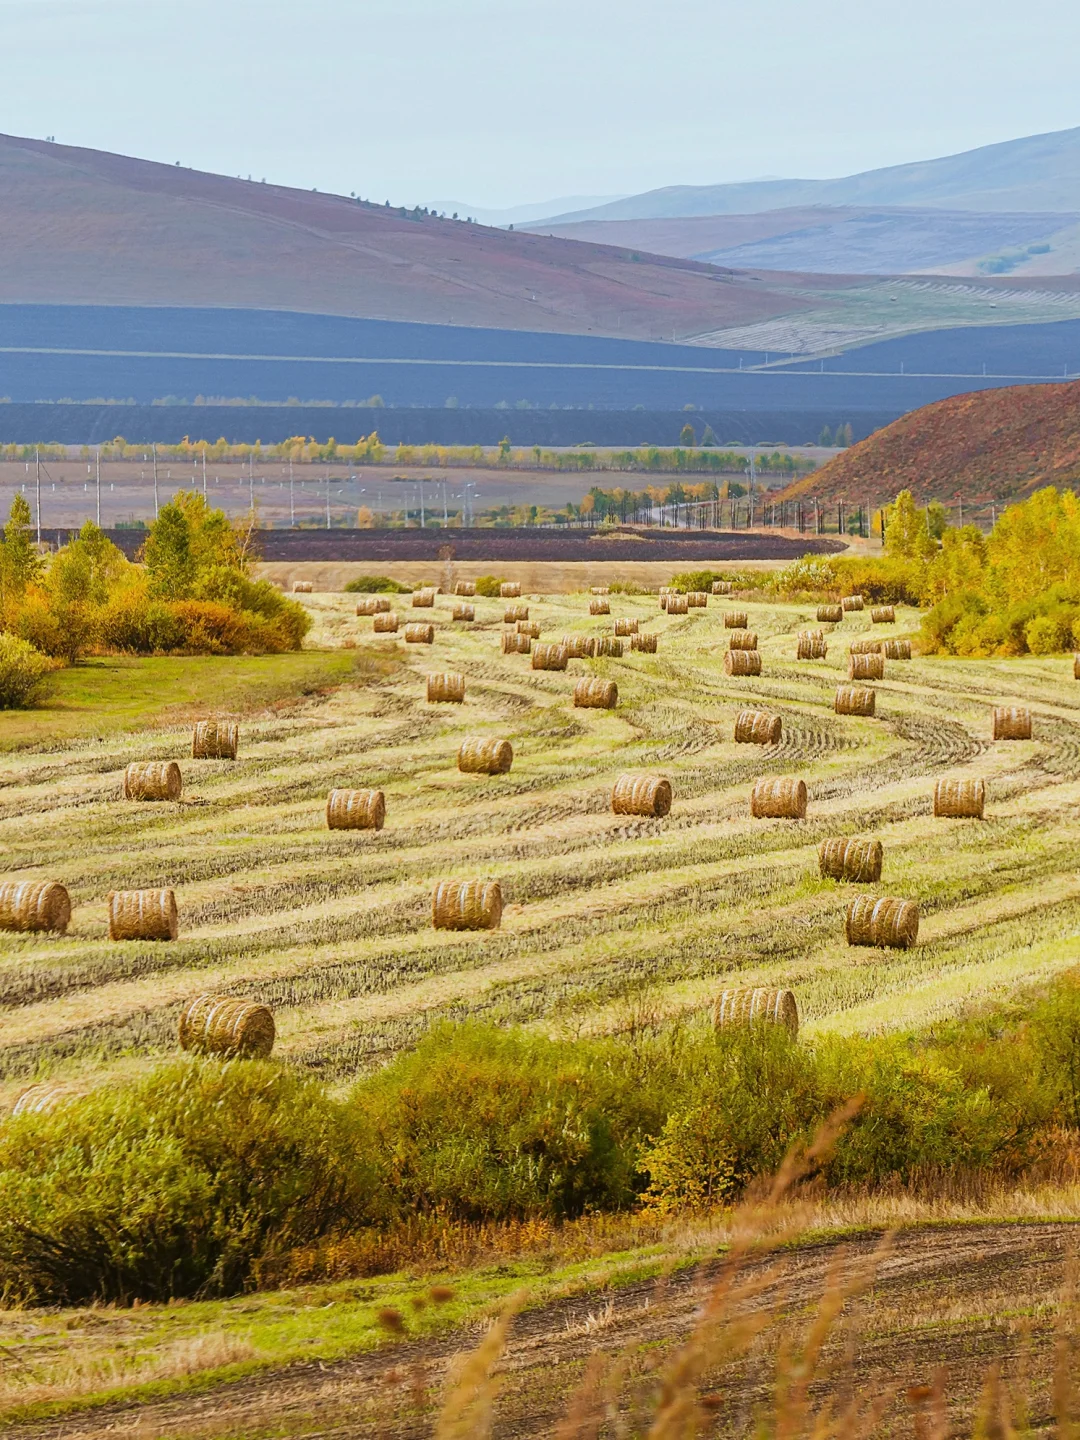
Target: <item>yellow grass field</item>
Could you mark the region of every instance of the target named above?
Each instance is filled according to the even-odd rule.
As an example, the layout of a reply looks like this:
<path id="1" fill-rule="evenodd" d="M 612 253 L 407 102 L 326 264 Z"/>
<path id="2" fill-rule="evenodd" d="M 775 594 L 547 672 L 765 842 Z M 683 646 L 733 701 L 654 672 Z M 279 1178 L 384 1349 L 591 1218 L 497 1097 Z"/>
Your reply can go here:
<path id="1" fill-rule="evenodd" d="M 255 998 L 275 1008 L 279 1059 L 341 1082 L 411 1044 L 432 1020 L 476 1016 L 573 1035 L 614 1029 L 707 1006 L 724 985 L 786 985 L 796 991 L 806 1031 L 868 1032 L 925 1025 L 974 1003 L 1041 980 L 1079 961 L 1080 690 L 1065 659 L 887 662 L 875 719 L 837 717 L 832 703 L 851 637 L 911 631 L 914 613 L 871 632 L 868 612 L 850 616 L 830 634 L 827 661 L 795 662 L 795 632 L 814 619 L 810 607 L 740 603 L 760 637 L 762 677 L 727 679 L 721 598 L 686 617 L 666 617 L 652 598 L 611 597 L 611 617 L 589 618 L 586 597 L 524 598 L 547 639 L 571 632 L 610 633 L 615 616 L 630 615 L 660 637 L 658 654 L 570 662 L 567 672 L 532 672 L 528 656 L 500 654 L 503 601 L 475 599 L 477 623 L 453 625 L 449 595 L 413 618 L 435 618 L 432 647 L 375 636 L 347 595 L 310 595 L 315 646 L 357 648 L 353 680 L 243 721 L 237 762 L 192 761 L 189 725 L 57 741 L 55 749 L 0 754 L 4 878 L 62 880 L 76 907 L 66 936 L 0 936 L 0 1103 L 45 1074 L 96 1086 L 174 1051 L 180 1008 L 208 989 Z M 844 908 L 856 889 L 818 878 L 816 844 L 828 835 L 878 836 L 886 849 L 880 893 L 917 899 L 923 914 L 918 946 L 908 952 L 850 949 L 844 941 Z M 472 935 L 432 930 L 429 897 L 439 878 L 499 878 L 507 905 L 500 931 Z M 181 909 L 178 942 L 109 942 L 105 915 L 109 890 L 173 885 Z M 666 775 L 675 789 L 671 814 L 661 821 L 612 815 L 611 783 L 626 769 Z M 388 815 L 381 833 L 327 831 L 324 801 L 333 786 L 383 788 Z M 119 798 L 124 767 L 134 758 L 180 760 L 185 790 L 179 803 L 134 803 Z M 750 786 L 764 773 L 803 776 L 811 796 L 805 821 L 750 819 Z M 984 777 L 989 797 L 983 822 L 932 818 L 933 780 L 941 777 Z M 467 733 L 509 737 L 516 755 L 510 775 L 460 775 L 455 753 Z M 773 748 L 734 744 L 734 720 L 745 704 L 781 714 L 784 738 Z M 991 707 L 998 702 L 1031 704 L 1036 734 L 1032 742 L 991 742 Z M 574 678 L 589 673 L 617 680 L 620 705 L 612 712 L 573 709 Z M 448 668 L 467 676 L 464 705 L 427 705 L 424 675 Z"/>

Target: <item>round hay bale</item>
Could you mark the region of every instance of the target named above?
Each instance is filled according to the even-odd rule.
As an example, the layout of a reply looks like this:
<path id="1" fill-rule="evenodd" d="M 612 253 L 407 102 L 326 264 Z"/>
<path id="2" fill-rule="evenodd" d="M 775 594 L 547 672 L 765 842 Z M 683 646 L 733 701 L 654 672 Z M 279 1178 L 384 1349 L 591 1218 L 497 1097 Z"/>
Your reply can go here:
<path id="1" fill-rule="evenodd" d="M 1032 718 L 1030 708 L 1016 706 L 995 707 L 993 711 L 993 740 L 1026 740 L 1032 738 Z"/>
<path id="2" fill-rule="evenodd" d="M 741 611 L 733 611 L 724 613 L 724 628 L 731 630 L 746 630 L 748 625 L 748 619 L 747 612 Z"/>
<path id="3" fill-rule="evenodd" d="M 735 723 L 734 738 L 737 743 L 750 743 L 762 745 L 779 744 L 782 734 L 782 720 L 780 716 L 757 710 L 747 710 L 740 711 Z"/>
<path id="4" fill-rule="evenodd" d="M 382 830 L 385 819 L 385 798 L 382 790 L 360 790 L 336 788 L 329 793 L 326 806 L 326 821 L 329 829 L 366 829 Z"/>
<path id="5" fill-rule="evenodd" d="M 761 777 L 754 783 L 751 799 L 751 814 L 753 818 L 805 818 L 807 803 L 807 788 L 803 780 L 789 777 Z"/>
<path id="6" fill-rule="evenodd" d="M 678 594 L 670 594 L 664 598 L 664 603 L 663 607 L 668 615 L 686 615 L 688 611 L 688 603 L 686 595 Z"/>
<path id="7" fill-rule="evenodd" d="M 877 898 L 870 896 L 861 896 L 852 901 L 847 908 L 846 921 L 846 936 L 848 945 L 871 946 L 886 948 L 908 948 L 916 943 L 920 918 L 918 905 L 912 901 L 893 898 Z"/>
<path id="8" fill-rule="evenodd" d="M 508 654 L 518 653 L 523 654 L 530 654 L 533 639 L 528 635 L 513 631 L 505 631 L 501 638 L 502 654 Z"/>
<path id="9" fill-rule="evenodd" d="M 538 622 L 534 621 L 517 621 L 515 628 L 517 633 L 528 637 L 532 639 L 539 639 L 541 632 L 541 628 Z"/>
<path id="10" fill-rule="evenodd" d="M 505 739 L 471 735 L 463 740 L 458 752 L 458 768 L 460 772 L 494 775 L 508 773 L 513 764 L 513 751 L 511 743 Z"/>
<path id="11" fill-rule="evenodd" d="M 624 649 L 623 640 L 611 636 L 597 637 L 596 646 L 596 657 L 608 656 L 621 659 Z M 638 637 L 632 637 L 631 642 L 633 646 Z M 655 636 L 651 637 L 654 642 L 653 648 L 655 651 Z"/>
<path id="12" fill-rule="evenodd" d="M 411 598 L 411 605 L 415 608 L 432 608 L 435 602 L 436 592 L 434 588 L 429 587 L 425 587 L 413 592 Z"/>
<path id="13" fill-rule="evenodd" d="M 308 580 L 297 580 L 292 583 L 292 589 L 293 593 L 301 593 L 305 594 L 312 593 L 312 582 Z"/>
<path id="14" fill-rule="evenodd" d="M 270 1056 L 276 1036 L 275 1025 L 271 1010 L 265 1005 L 233 997 L 205 994 L 193 999 L 182 1012 L 179 1023 L 179 1043 L 183 1050 L 231 1057 L 264 1058 Z"/>
<path id="15" fill-rule="evenodd" d="M 605 599 L 591 599 L 589 605 L 589 614 L 592 616 L 606 616 L 610 614 L 610 603 Z"/>
<path id="16" fill-rule="evenodd" d="M 611 709 L 616 707 L 618 702 L 618 692 L 617 685 L 614 681 L 593 677 L 586 677 L 577 681 L 574 688 L 573 699 L 574 706 L 578 708 L 594 708 Z"/>
<path id="17" fill-rule="evenodd" d="M 1074 654 L 1073 669 L 1074 679 L 1080 679 L 1080 654 Z"/>
<path id="18" fill-rule="evenodd" d="M 882 654 L 883 648 L 883 643 L 880 639 L 863 638 L 851 642 L 849 646 L 849 655 Z"/>
<path id="19" fill-rule="evenodd" d="M 65 1104 L 85 1097 L 87 1093 L 86 1088 L 74 1082 L 52 1082 L 46 1081 L 27 1086 L 17 1094 L 10 1113 L 12 1119 L 29 1114 L 50 1114 Z"/>
<path id="20" fill-rule="evenodd" d="M 179 765 L 174 761 L 132 762 L 126 769 L 123 782 L 123 795 L 125 799 L 140 801 L 177 801 L 182 793 L 182 777 Z"/>
<path id="21" fill-rule="evenodd" d="M 713 1024 L 718 1029 L 733 1025 L 747 1025 L 759 1023 L 777 1024 L 785 1026 L 794 1038 L 799 1030 L 798 1006 L 791 990 L 764 988 L 739 988 L 722 991 L 713 1008 Z"/>
<path id="22" fill-rule="evenodd" d="M 868 654 L 854 654 L 849 657 L 849 680 L 853 681 L 870 680 L 880 680 L 884 678 L 884 658 L 881 654 L 872 653 Z"/>
<path id="23" fill-rule="evenodd" d="M 698 591 L 687 592 L 687 600 L 689 608 L 707 608 L 709 596 L 708 592 Z"/>
<path id="24" fill-rule="evenodd" d="M 613 634 L 618 637 L 631 637 L 639 633 L 639 622 L 637 618 L 622 617 L 614 619 Z"/>
<path id="25" fill-rule="evenodd" d="M 405 627 L 404 637 L 407 644 L 433 644 L 435 632 L 433 623 L 408 623 Z"/>
<path id="26" fill-rule="evenodd" d="M 357 616 L 369 617 L 390 611 L 391 605 L 389 595 L 372 594 L 362 596 L 356 601 L 355 612 Z"/>
<path id="27" fill-rule="evenodd" d="M 672 801 L 672 786 L 666 778 L 630 773 L 621 775 L 616 779 L 612 792 L 612 809 L 615 814 L 662 818 L 670 812 Z"/>
<path id="28" fill-rule="evenodd" d="M 824 633 L 819 630 L 799 632 L 797 639 L 797 659 L 802 660 L 824 659 L 827 655 L 828 648 Z"/>
<path id="29" fill-rule="evenodd" d="M 503 904 L 500 883 L 496 881 L 441 881 L 435 888 L 432 899 L 432 921 L 434 928 L 457 930 L 485 930 L 496 929 L 500 927 Z"/>
<path id="30" fill-rule="evenodd" d="M 758 633 L 745 630 L 736 630 L 731 632 L 729 639 L 729 650 L 757 651 L 758 646 Z"/>
<path id="31" fill-rule="evenodd" d="M 560 644 L 552 643 L 538 643 L 532 647 L 531 666 L 533 670 L 557 670 L 561 671 L 567 669 L 568 653 L 565 647 Z"/>
<path id="32" fill-rule="evenodd" d="M 192 757 L 198 759 L 219 759 L 236 760 L 238 745 L 238 725 L 234 722 L 216 719 L 208 719 L 196 723 L 193 730 L 192 747 Z"/>
<path id="33" fill-rule="evenodd" d="M 860 594 L 842 597 L 841 603 L 841 607 L 844 612 L 856 612 L 864 610 L 864 597 Z"/>
<path id="34" fill-rule="evenodd" d="M 475 582 L 468 580 L 459 580 L 455 583 L 454 590 L 454 594 L 458 596 L 469 597 L 475 596 L 476 592 Z"/>
<path id="35" fill-rule="evenodd" d="M 376 614 L 373 621 L 373 633 L 395 633 L 399 627 L 399 618 L 397 612 L 390 611 Z"/>
<path id="36" fill-rule="evenodd" d="M 986 788 L 983 779 L 967 780 L 940 779 L 935 784 L 933 813 L 936 818 L 983 818 Z"/>
<path id="37" fill-rule="evenodd" d="M 735 677 L 760 676 L 762 668 L 761 654 L 755 650 L 729 650 L 724 656 L 724 667 L 727 675 Z"/>
<path id="38" fill-rule="evenodd" d="M 170 888 L 110 892 L 108 896 L 109 926 L 109 938 L 114 941 L 133 940 L 151 940 L 176 941 L 178 934 L 178 910 L 174 891 Z"/>
<path id="39" fill-rule="evenodd" d="M 880 880 L 883 860 L 883 848 L 880 841 L 842 838 L 831 838 L 822 841 L 819 846 L 819 871 L 823 877 L 858 883 L 875 883 Z"/>
<path id="40" fill-rule="evenodd" d="M 468 604 L 455 604 L 452 611 L 452 621 L 471 622 L 475 621 L 475 606 Z"/>
<path id="41" fill-rule="evenodd" d="M 894 624 L 896 619 L 895 607 L 891 605 L 884 605 L 871 608 L 871 620 L 873 624 Z"/>
<path id="42" fill-rule="evenodd" d="M 834 713 L 861 716 L 871 716 L 875 715 L 876 693 L 872 688 L 846 685 L 842 685 L 837 688 L 834 701 Z"/>
<path id="43" fill-rule="evenodd" d="M 594 637 L 577 634 L 575 635 L 564 635 L 561 639 L 560 643 L 566 650 L 568 657 L 578 659 L 594 657 L 596 652 L 596 642 Z"/>
<path id="44" fill-rule="evenodd" d="M 610 587 L 606 586 L 592 586 L 590 589 L 590 594 L 594 596 L 607 596 L 610 592 Z"/>
<path id="45" fill-rule="evenodd" d="M 71 917 L 71 901 L 66 887 L 58 882 L 13 881 L 0 884 L 0 931 L 65 933 Z"/>
<path id="46" fill-rule="evenodd" d="M 429 674 L 426 678 L 426 697 L 428 703 L 463 703 L 465 698 L 465 675 L 455 672 L 437 672 Z"/>
<path id="47" fill-rule="evenodd" d="M 885 659 L 890 660 L 910 661 L 912 657 L 911 641 L 907 639 L 889 639 L 884 641 L 883 654 Z"/>
<path id="48" fill-rule="evenodd" d="M 842 606 L 838 604 L 827 604 L 817 607 L 816 618 L 819 623 L 837 623 L 842 621 L 844 612 Z"/>
<path id="49" fill-rule="evenodd" d="M 631 650 L 646 653 L 657 653 L 657 635 L 636 633 L 631 638 Z"/>
<path id="50" fill-rule="evenodd" d="M 727 581 L 717 580 L 713 580 L 711 588 L 711 593 L 715 595 L 729 595 L 732 591 L 732 583 Z"/>
<path id="51" fill-rule="evenodd" d="M 529 607 L 526 605 L 507 606 L 504 611 L 503 624 L 515 624 L 520 621 L 529 621 Z"/>
<path id="52" fill-rule="evenodd" d="M 521 594 L 521 587 L 519 582 L 504 582 L 500 584 L 500 598 L 520 598 Z"/>

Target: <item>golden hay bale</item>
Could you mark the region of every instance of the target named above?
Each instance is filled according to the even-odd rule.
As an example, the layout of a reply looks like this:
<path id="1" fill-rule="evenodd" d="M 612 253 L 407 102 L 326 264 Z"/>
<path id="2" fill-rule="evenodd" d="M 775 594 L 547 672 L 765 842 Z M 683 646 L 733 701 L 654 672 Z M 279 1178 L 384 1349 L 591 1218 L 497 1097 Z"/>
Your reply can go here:
<path id="1" fill-rule="evenodd" d="M 613 634 L 618 637 L 631 637 L 639 633 L 639 622 L 637 618 L 622 617 L 614 619 Z"/>
<path id="2" fill-rule="evenodd" d="M 993 711 L 993 739 L 1019 740 L 1032 738 L 1032 720 L 1031 711 L 1025 707 L 1010 706 L 1008 707 L 995 707 Z"/>
<path id="3" fill-rule="evenodd" d="M 138 939 L 143 940 L 176 940 L 178 935 L 178 913 L 174 890 L 168 888 L 111 892 L 108 896 L 109 922 L 109 938 L 114 941 Z"/>
<path id="4" fill-rule="evenodd" d="M 500 598 L 520 598 L 521 594 L 521 587 L 519 582 L 504 582 L 500 584 Z"/>
<path id="5" fill-rule="evenodd" d="M 276 1037 L 275 1024 L 271 1010 L 265 1005 L 232 997 L 204 994 L 191 1001 L 181 1014 L 179 1025 L 179 1043 L 183 1050 L 234 1057 L 265 1058 L 270 1055 Z"/>
<path id="6" fill-rule="evenodd" d="M 849 655 L 883 654 L 883 643 L 880 639 L 864 638 L 850 642 Z"/>
<path id="7" fill-rule="evenodd" d="M 471 622 L 475 621 L 475 606 L 467 604 L 455 604 L 452 611 L 452 620 L 456 621 Z"/>
<path id="8" fill-rule="evenodd" d="M 873 716 L 875 712 L 876 693 L 872 688 L 844 685 L 837 687 L 834 703 L 834 713 L 861 716 Z"/>
<path id="9" fill-rule="evenodd" d="M 569 658 L 594 658 L 596 651 L 596 638 L 578 634 L 571 634 L 562 636 L 560 643 L 565 648 Z"/>
<path id="10" fill-rule="evenodd" d="M 888 660 L 897 660 L 910 661 L 912 657 L 911 641 L 907 639 L 889 639 L 884 641 L 883 650 L 884 658 Z"/>
<path id="11" fill-rule="evenodd" d="M 668 615 L 684 615 L 688 613 L 688 601 L 686 595 L 676 594 L 670 594 L 664 598 L 663 607 Z"/>
<path id="12" fill-rule="evenodd" d="M 573 699 L 574 706 L 580 708 L 597 708 L 610 709 L 615 708 L 618 702 L 618 691 L 616 682 L 595 677 L 586 677 L 577 681 L 574 688 Z"/>
<path id="13" fill-rule="evenodd" d="M 21 1090 L 16 1097 L 11 1110 L 11 1119 L 30 1114 L 50 1114 L 65 1103 L 85 1098 L 87 1090 L 76 1082 L 53 1082 L 47 1081 L 30 1085 Z"/>
<path id="14" fill-rule="evenodd" d="M 125 799 L 140 801 L 177 801 L 182 793 L 182 778 L 179 766 L 175 761 L 132 762 L 126 769 L 123 782 L 123 795 Z"/>
<path id="15" fill-rule="evenodd" d="M 727 581 L 717 580 L 713 580 L 711 588 L 711 593 L 715 595 L 729 595 L 732 591 L 732 583 Z"/>
<path id="16" fill-rule="evenodd" d="M 431 587 L 425 587 L 413 592 L 411 598 L 411 605 L 416 608 L 431 608 L 434 606 L 436 595 L 435 589 Z"/>
<path id="17" fill-rule="evenodd" d="M 192 757 L 198 759 L 221 759 L 236 760 L 238 746 L 238 725 L 234 722 L 218 719 L 208 719 L 196 723 L 193 730 L 192 747 Z"/>
<path id="18" fill-rule="evenodd" d="M 653 634 L 646 634 L 636 633 L 631 638 L 631 650 L 646 653 L 657 653 L 657 636 Z M 620 643 L 620 654 L 622 648 Z"/>
<path id="19" fill-rule="evenodd" d="M 523 654 L 530 654 L 533 639 L 528 635 L 512 631 L 505 631 L 501 638 L 502 654 L 518 653 Z"/>
<path id="20" fill-rule="evenodd" d="M 871 620 L 873 624 L 890 624 L 895 623 L 896 618 L 894 605 L 884 605 L 871 608 Z"/>
<path id="21" fill-rule="evenodd" d="M 687 593 L 688 608 L 707 608 L 709 596 L 707 592 L 696 591 Z"/>
<path id="22" fill-rule="evenodd" d="M 408 623 L 405 627 L 404 636 L 406 643 L 413 644 L 433 644 L 435 632 L 433 623 Z"/>
<path id="23" fill-rule="evenodd" d="M 820 623 L 837 623 L 843 619 L 843 607 L 838 604 L 826 604 L 818 607 L 815 619 Z"/>
<path id="24" fill-rule="evenodd" d="M 594 596 L 607 596 L 610 592 L 610 587 L 606 586 L 592 586 L 590 589 L 590 594 Z"/>
<path id="25" fill-rule="evenodd" d="M 538 643 L 532 647 L 531 666 L 533 670 L 566 670 L 569 657 L 567 650 L 563 645 L 554 643 Z"/>
<path id="26" fill-rule="evenodd" d="M 326 806 L 326 821 L 329 829 L 367 829 L 382 830 L 385 819 L 385 798 L 382 790 L 360 790 L 336 788 L 329 793 Z"/>
<path id="27" fill-rule="evenodd" d="M 760 676 L 762 668 L 762 662 L 760 652 L 753 650 L 729 650 L 724 656 L 724 667 L 728 676 Z"/>
<path id="28" fill-rule="evenodd" d="M 724 628 L 731 630 L 746 630 L 748 625 L 748 619 L 747 612 L 739 611 L 733 611 L 724 613 Z"/>
<path id="29" fill-rule="evenodd" d="M 862 595 L 850 595 L 842 598 L 841 603 L 841 607 L 844 612 L 851 612 L 862 611 L 864 608 L 864 599 Z"/>
<path id="30" fill-rule="evenodd" d="M 713 1020 L 715 1028 L 719 1029 L 729 1025 L 746 1025 L 760 1023 L 783 1024 L 793 1036 L 797 1035 L 799 1026 L 798 1006 L 791 990 L 764 988 L 740 988 L 722 991 L 713 1008 Z"/>
<path id="31" fill-rule="evenodd" d="M 729 650 L 757 651 L 758 646 L 758 638 L 757 633 L 744 630 L 736 630 L 730 633 L 729 642 Z"/>
<path id="32" fill-rule="evenodd" d="M 297 580 L 292 583 L 292 589 L 293 593 L 312 593 L 312 581 Z"/>
<path id="33" fill-rule="evenodd" d="M 62 933 L 66 930 L 71 914 L 71 901 L 66 887 L 58 882 L 13 881 L 0 884 L 0 930 L 25 932 L 38 931 Z"/>
<path id="34" fill-rule="evenodd" d="M 672 801 L 672 786 L 666 778 L 628 773 L 618 776 L 612 789 L 612 809 L 615 814 L 661 818 L 670 812 Z"/>
<path id="35" fill-rule="evenodd" d="M 529 621 L 529 607 L 526 605 L 507 606 L 504 611 L 503 624 L 515 624 L 520 621 Z"/>
<path id="36" fill-rule="evenodd" d="M 968 780 L 956 780 L 940 779 L 935 783 L 933 812 L 935 817 L 948 818 L 983 818 L 985 802 L 985 783 L 982 779 Z"/>
<path id="37" fill-rule="evenodd" d="M 849 660 L 849 680 L 854 681 L 884 679 L 884 655 L 873 653 L 867 654 L 861 653 L 850 655 Z"/>
<path id="38" fill-rule="evenodd" d="M 1074 679 L 1080 679 L 1080 654 L 1074 654 L 1073 671 L 1074 675 Z"/>
<path id="39" fill-rule="evenodd" d="M 607 656 L 617 658 L 622 658 L 624 648 L 622 639 L 613 637 L 604 636 L 596 638 L 596 657 Z M 633 646 L 638 637 L 632 637 L 631 642 Z M 651 637 L 654 642 L 653 648 L 655 651 L 655 636 Z"/>
<path id="40" fill-rule="evenodd" d="M 751 798 L 751 814 L 753 818 L 805 818 L 807 803 L 807 789 L 804 781 L 791 777 L 762 777 L 755 782 Z"/>
<path id="41" fill-rule="evenodd" d="M 454 590 L 454 594 L 458 596 L 468 597 L 475 596 L 476 592 L 475 581 L 459 580 L 455 583 Z"/>
<path id="42" fill-rule="evenodd" d="M 391 601 L 389 595 L 373 594 L 363 596 L 356 601 L 355 612 L 357 616 L 372 616 L 387 612 L 391 609 Z"/>
<path id="43" fill-rule="evenodd" d="M 883 860 L 883 848 L 880 841 L 859 839 L 831 838 L 822 841 L 819 846 L 819 872 L 824 877 L 859 883 L 874 883 L 880 880 Z"/>
<path id="44" fill-rule="evenodd" d="M 610 603 L 605 599 L 591 599 L 589 605 L 589 614 L 592 616 L 605 616 L 610 614 Z"/>
<path id="45" fill-rule="evenodd" d="M 541 632 L 541 628 L 539 623 L 535 621 L 518 621 L 515 626 L 516 632 L 520 635 L 527 636 L 532 639 L 539 639 Z"/>
<path id="46" fill-rule="evenodd" d="M 907 948 L 916 942 L 920 918 L 918 905 L 912 901 L 890 898 L 877 898 L 870 896 L 860 896 L 849 904 L 846 915 L 846 936 L 848 945 L 876 946 L 884 948 Z"/>
<path id="47" fill-rule="evenodd" d="M 797 659 L 803 660 L 822 659 L 826 658 L 828 648 L 824 633 L 820 630 L 800 631 L 797 638 Z"/>
<path id="48" fill-rule="evenodd" d="M 373 633 L 392 633 L 397 631 L 399 627 L 399 618 L 397 612 L 392 611 L 376 614 L 373 621 Z"/>
<path id="49" fill-rule="evenodd" d="M 434 928 L 457 930 L 497 929 L 501 922 L 503 904 L 500 883 L 496 881 L 441 881 L 435 888 L 432 898 L 432 921 Z"/>
<path id="50" fill-rule="evenodd" d="M 738 715 L 735 723 L 734 738 L 737 743 L 750 743 L 764 745 L 779 744 L 782 734 L 782 720 L 780 716 L 757 710 L 743 710 Z"/>
<path id="51" fill-rule="evenodd" d="M 455 672 L 438 672 L 429 674 L 426 679 L 426 697 L 428 703 L 463 703 L 465 698 L 465 675 Z"/>
<path id="52" fill-rule="evenodd" d="M 505 739 L 471 735 L 463 740 L 458 752 L 458 770 L 464 773 L 477 773 L 491 775 L 509 773 L 513 762 L 513 751 L 511 743 Z"/>

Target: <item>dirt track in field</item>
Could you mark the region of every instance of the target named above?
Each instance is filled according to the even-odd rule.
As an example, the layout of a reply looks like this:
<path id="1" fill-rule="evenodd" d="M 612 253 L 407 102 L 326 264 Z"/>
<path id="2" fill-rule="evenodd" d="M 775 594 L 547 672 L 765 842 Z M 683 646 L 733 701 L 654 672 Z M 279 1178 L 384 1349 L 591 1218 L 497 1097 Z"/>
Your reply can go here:
<path id="1" fill-rule="evenodd" d="M 1055 1312 L 1075 1228 L 1064 1223 L 915 1228 L 896 1235 L 883 1255 L 878 1232 L 809 1245 L 781 1258 L 745 1264 L 740 1277 L 762 1282 L 742 1310 L 767 1311 L 774 1317 L 746 1357 L 706 1376 L 703 1387 L 715 1397 L 715 1434 L 747 1434 L 757 1410 L 772 1397 L 777 1334 L 801 1335 L 828 1285 L 874 1271 L 876 1279 L 863 1296 L 849 1301 L 824 1355 L 824 1372 L 812 1389 L 813 1399 L 882 1396 L 884 1433 L 911 1432 L 914 1418 L 909 1388 L 943 1381 L 953 1430 L 967 1431 L 990 1365 L 999 1364 L 1007 1381 L 1026 1364 L 1032 1429 L 1050 1424 Z M 456 1357 L 483 1338 L 481 1326 L 437 1340 L 402 1344 L 334 1364 L 302 1363 L 207 1392 L 10 1429 L 11 1440 L 88 1440 L 92 1437 L 177 1440 L 302 1436 L 309 1440 L 376 1435 L 402 1440 L 429 1435 Z M 621 1382 L 613 1388 L 614 1406 L 634 1435 L 653 1395 L 664 1360 L 691 1331 L 717 1280 L 716 1267 L 548 1304 L 518 1315 L 500 1363 L 494 1434 L 505 1439 L 553 1435 L 590 1359 L 622 1357 Z"/>

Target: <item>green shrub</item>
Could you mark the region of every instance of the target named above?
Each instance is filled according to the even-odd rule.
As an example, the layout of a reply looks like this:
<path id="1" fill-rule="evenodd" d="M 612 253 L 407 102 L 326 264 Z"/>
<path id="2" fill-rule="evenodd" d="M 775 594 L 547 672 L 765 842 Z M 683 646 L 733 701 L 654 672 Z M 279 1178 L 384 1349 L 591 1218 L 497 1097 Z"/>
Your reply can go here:
<path id="1" fill-rule="evenodd" d="M 46 679 L 53 667 L 48 658 L 25 639 L 8 633 L 0 633 L 0 709 L 24 708 L 30 706 L 39 694 Z"/>
<path id="2" fill-rule="evenodd" d="M 475 592 L 477 596 L 489 598 L 499 598 L 501 585 L 505 583 L 503 577 L 489 576 L 482 576 L 475 581 Z"/>
<path id="3" fill-rule="evenodd" d="M 344 584 L 344 593 L 407 593 L 412 589 L 388 577 L 378 576 L 360 576 Z"/>

